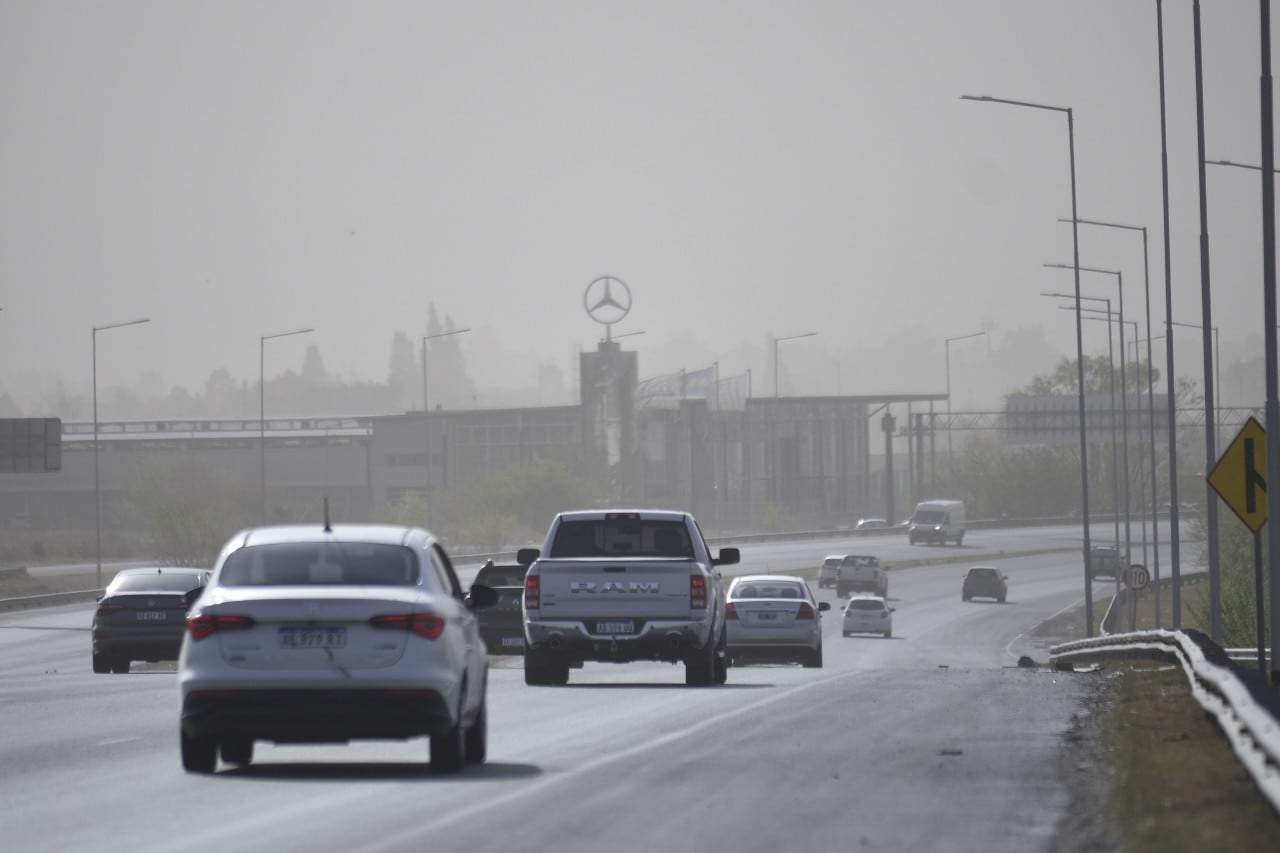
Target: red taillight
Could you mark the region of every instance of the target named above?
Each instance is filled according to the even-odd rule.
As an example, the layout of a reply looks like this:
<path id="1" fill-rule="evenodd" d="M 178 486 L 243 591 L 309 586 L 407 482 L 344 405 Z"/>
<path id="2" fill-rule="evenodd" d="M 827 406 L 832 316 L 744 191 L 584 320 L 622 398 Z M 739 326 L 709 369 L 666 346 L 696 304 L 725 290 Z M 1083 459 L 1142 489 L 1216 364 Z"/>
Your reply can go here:
<path id="1" fill-rule="evenodd" d="M 880 615 L 882 619 L 884 618 L 888 618 L 889 616 L 889 611 L 887 610 L 882 610 Z"/>
<path id="2" fill-rule="evenodd" d="M 408 630 L 427 639 L 435 639 L 442 633 L 445 623 L 444 618 L 432 613 L 388 614 L 372 617 L 369 621 L 370 625 L 377 628 Z"/>
<path id="3" fill-rule="evenodd" d="M 96 616 L 102 616 L 109 615 L 124 609 L 123 606 L 115 604 L 98 604 L 96 611 Z"/>
<path id="4" fill-rule="evenodd" d="M 251 617 L 235 614 L 220 614 L 202 613 L 186 618 L 186 628 L 193 641 L 198 641 L 218 631 L 225 630 L 247 629 L 253 626 L 254 621 Z"/>
<path id="5" fill-rule="evenodd" d="M 795 618 L 798 620 L 812 620 L 814 617 L 814 612 L 811 606 L 808 602 L 801 602 L 797 611 Z"/>
<path id="6" fill-rule="evenodd" d="M 690 581 L 690 603 L 692 609 L 705 609 L 707 605 L 707 598 L 706 579 L 701 575 L 691 575 Z"/>
<path id="7" fill-rule="evenodd" d="M 739 618 L 737 613 L 735 604 L 732 602 L 726 603 L 725 616 L 726 620 L 738 620 Z"/>
<path id="8" fill-rule="evenodd" d="M 540 608 L 540 584 L 538 575 L 528 575 L 525 581 L 524 604 L 525 608 Z"/>

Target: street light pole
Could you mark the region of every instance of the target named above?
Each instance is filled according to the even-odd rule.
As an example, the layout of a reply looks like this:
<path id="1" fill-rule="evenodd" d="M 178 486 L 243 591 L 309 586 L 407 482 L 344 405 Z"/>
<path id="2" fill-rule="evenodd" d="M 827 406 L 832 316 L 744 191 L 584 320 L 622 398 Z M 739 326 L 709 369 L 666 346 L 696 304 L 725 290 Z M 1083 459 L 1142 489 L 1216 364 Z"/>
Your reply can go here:
<path id="1" fill-rule="evenodd" d="M 1090 516 L 1088 496 L 1088 465 L 1087 458 L 1083 355 L 1083 324 L 1078 311 L 1076 322 L 1079 423 L 1080 466 L 1083 527 L 1083 575 L 1084 579 L 1086 636 L 1092 637 L 1094 632 L 1092 589 L 1089 567 L 1091 547 L 1089 525 Z M 1071 196 L 1071 212 L 1075 274 L 1075 293 L 1077 309 L 1080 303 L 1078 219 L 1073 119 L 1073 109 L 1028 102 L 996 98 L 989 96 L 965 96 L 961 99 L 1009 105 L 1064 113 L 1067 119 Z"/>
<path id="2" fill-rule="evenodd" d="M 99 331 L 151 322 L 149 317 L 135 320 L 93 327 L 91 338 L 92 362 L 93 432 L 94 472 L 95 526 L 96 582 L 97 588 L 102 589 L 101 521 L 100 473 L 99 460 L 98 415 L 96 369 L 96 336 Z"/>
<path id="3" fill-rule="evenodd" d="M 260 484 L 261 506 L 261 520 L 264 525 L 267 521 L 266 480 L 265 447 L 265 340 L 303 334 L 312 332 L 313 328 L 304 328 L 291 331 L 260 336 Z"/>
<path id="4" fill-rule="evenodd" d="M 424 458 L 424 512 L 427 516 L 423 522 L 429 522 L 430 493 L 430 441 L 429 418 L 427 354 L 428 341 L 460 334 L 471 331 L 470 327 L 466 328 L 451 330 L 422 337 L 422 357 L 424 433 L 424 448 L 426 454 Z"/>
<path id="5" fill-rule="evenodd" d="M 1127 406 L 1122 411 L 1122 440 L 1121 444 L 1124 481 L 1125 545 L 1125 559 L 1128 560 L 1131 552 L 1130 497 L 1130 485 L 1128 449 L 1129 433 L 1127 419 Z M 1121 271 L 1087 267 L 1079 267 L 1077 258 L 1077 272 L 1089 272 L 1116 276 L 1119 296 L 1118 305 L 1120 349 L 1121 353 L 1121 381 L 1122 393 L 1127 387 L 1125 360 L 1123 280 Z M 1070 268 L 1063 264 L 1045 264 L 1047 268 Z M 1114 402 L 1111 413 L 1114 421 Z"/>
<path id="6" fill-rule="evenodd" d="M 960 336 L 945 338 L 946 368 L 946 392 L 947 436 L 948 472 L 950 480 L 949 487 L 954 487 L 955 481 L 954 461 L 952 447 L 951 400 L 950 371 L 949 349 L 952 342 L 973 338 L 986 335 L 985 330 Z"/>
<path id="7" fill-rule="evenodd" d="M 809 332 L 778 338 L 774 337 L 774 365 L 773 363 L 775 399 L 779 396 L 778 373 L 778 345 L 780 342 L 818 335 L 816 331 L 814 332 Z"/>

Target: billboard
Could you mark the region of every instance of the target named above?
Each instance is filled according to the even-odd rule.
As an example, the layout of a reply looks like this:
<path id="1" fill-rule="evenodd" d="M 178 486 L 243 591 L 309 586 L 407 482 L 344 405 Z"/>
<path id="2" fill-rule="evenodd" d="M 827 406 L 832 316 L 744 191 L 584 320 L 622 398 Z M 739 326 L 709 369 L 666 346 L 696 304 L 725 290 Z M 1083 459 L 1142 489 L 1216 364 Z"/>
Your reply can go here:
<path id="1" fill-rule="evenodd" d="M 61 470 L 61 448 L 62 426 L 60 418 L 0 418 L 0 474 L 9 473 L 57 472 Z"/>

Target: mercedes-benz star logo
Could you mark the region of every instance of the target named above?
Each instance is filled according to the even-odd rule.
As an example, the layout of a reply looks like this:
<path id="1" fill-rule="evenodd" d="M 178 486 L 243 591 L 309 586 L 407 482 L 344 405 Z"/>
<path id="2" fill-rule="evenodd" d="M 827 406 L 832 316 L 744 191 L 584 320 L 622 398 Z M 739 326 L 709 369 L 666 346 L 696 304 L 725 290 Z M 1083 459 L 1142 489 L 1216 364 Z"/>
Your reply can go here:
<path id="1" fill-rule="evenodd" d="M 601 276 L 591 282 L 584 293 L 584 307 L 589 316 L 598 323 L 605 325 L 612 325 L 621 321 L 629 312 L 631 305 L 631 294 L 628 286 L 621 279 L 611 276 Z"/>

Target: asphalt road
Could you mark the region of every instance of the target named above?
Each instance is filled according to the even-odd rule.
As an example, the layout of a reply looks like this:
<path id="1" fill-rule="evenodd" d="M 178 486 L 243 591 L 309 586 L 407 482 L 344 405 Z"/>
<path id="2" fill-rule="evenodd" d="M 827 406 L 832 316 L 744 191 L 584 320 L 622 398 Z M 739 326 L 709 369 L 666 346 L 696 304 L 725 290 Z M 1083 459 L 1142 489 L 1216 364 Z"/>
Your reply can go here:
<path id="1" fill-rule="evenodd" d="M 687 688 L 676 665 L 587 665 L 563 688 L 525 687 L 518 659 L 495 659 L 490 682 L 490 762 L 455 776 L 435 776 L 427 765 L 426 740 L 332 746 L 258 746 L 253 766 L 206 777 L 182 772 L 177 745 L 178 698 L 171 664 L 150 665 L 127 675 L 92 675 L 89 664 L 89 608 L 83 605 L 0 615 L 0 830 L 7 850 L 523 850 L 598 851 L 931 850 L 1047 850 L 1068 803 L 1057 762 L 1061 739 L 1095 676 L 1016 668 L 1019 655 L 1045 662 L 1049 645 L 1066 637 L 1038 637 L 1035 626 L 1082 602 L 1078 529 L 1060 529 L 970 532 L 962 549 L 913 547 L 894 537 L 745 546 L 742 570 L 815 567 L 823 555 L 847 550 L 880 554 L 887 561 L 952 555 L 962 562 L 891 570 L 895 638 L 841 637 L 837 609 L 824 620 L 825 669 L 764 665 L 731 669 L 724 687 Z M 975 562 L 1000 566 L 1010 577 L 1008 603 L 960 602 L 960 575 Z M 1109 584 L 1096 585 L 1097 601 L 1104 607 Z M 1065 551 L 991 558 L 1058 547 Z"/>

